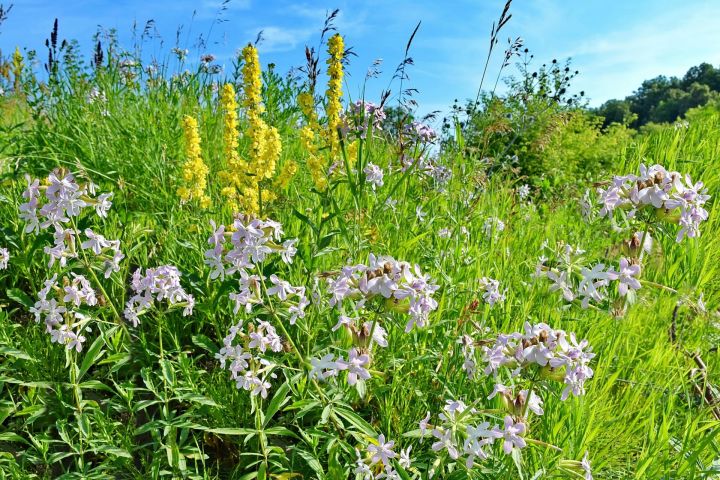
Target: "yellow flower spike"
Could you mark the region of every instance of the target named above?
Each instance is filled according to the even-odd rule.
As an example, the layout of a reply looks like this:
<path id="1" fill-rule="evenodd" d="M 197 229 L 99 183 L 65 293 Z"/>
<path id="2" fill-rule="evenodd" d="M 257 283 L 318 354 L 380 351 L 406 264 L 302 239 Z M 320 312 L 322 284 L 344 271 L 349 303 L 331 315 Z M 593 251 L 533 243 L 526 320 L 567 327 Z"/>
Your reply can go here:
<path id="1" fill-rule="evenodd" d="M 329 57 L 327 61 L 328 68 L 327 72 L 329 79 L 326 94 L 326 105 L 327 129 L 326 131 L 328 144 L 333 154 L 337 153 L 339 142 L 337 136 L 337 130 L 341 123 L 340 116 L 342 109 L 342 105 L 341 101 L 342 95 L 343 67 L 342 62 L 344 54 L 344 42 L 341 34 L 334 34 L 328 41 L 328 51 Z"/>
<path id="2" fill-rule="evenodd" d="M 186 160 L 182 168 L 183 181 L 188 185 L 179 187 L 177 191 L 178 195 L 184 203 L 192 200 L 197 200 L 202 208 L 204 208 L 209 205 L 209 197 L 207 197 L 205 192 L 207 185 L 207 177 L 209 170 L 202 159 L 201 152 L 201 142 L 198 130 L 198 124 L 194 117 L 186 115 L 183 119 L 183 129 L 185 141 Z"/>
<path id="3" fill-rule="evenodd" d="M 278 176 L 275 182 L 275 186 L 281 189 L 286 189 L 294 176 L 297 172 L 298 167 L 296 163 L 292 160 L 285 163 Z"/>

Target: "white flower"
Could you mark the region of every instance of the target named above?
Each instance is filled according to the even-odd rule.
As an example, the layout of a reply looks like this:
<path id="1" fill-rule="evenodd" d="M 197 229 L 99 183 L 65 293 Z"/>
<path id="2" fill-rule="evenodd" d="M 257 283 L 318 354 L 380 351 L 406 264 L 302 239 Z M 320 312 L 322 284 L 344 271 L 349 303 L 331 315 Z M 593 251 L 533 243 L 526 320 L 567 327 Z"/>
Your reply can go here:
<path id="1" fill-rule="evenodd" d="M 547 270 L 547 277 L 555 283 L 550 287 L 551 291 L 561 290 L 563 294 L 563 297 L 569 302 L 573 300 L 575 296 L 568 281 L 568 272 L 566 271 L 561 272 L 560 275 L 551 270 Z"/>
<path id="2" fill-rule="evenodd" d="M 525 441 L 520 435 L 524 434 L 526 427 L 522 422 L 515 422 L 511 416 L 507 415 L 504 419 L 504 426 L 502 430 L 498 429 L 497 432 L 500 433 L 503 440 L 503 449 L 506 454 L 510 454 L 514 448 L 521 449 L 527 445 Z"/>
<path id="3" fill-rule="evenodd" d="M 431 447 L 433 451 L 440 451 L 446 449 L 448 453 L 452 459 L 456 459 L 460 456 L 456 446 L 451 437 L 452 433 L 451 430 L 442 431 L 437 429 L 433 429 L 432 434 L 439 440 L 433 443 Z"/>
<path id="4" fill-rule="evenodd" d="M 374 191 L 378 187 L 384 186 L 383 180 L 384 174 L 382 169 L 376 165 L 372 163 L 368 163 L 363 170 L 366 176 L 366 180 L 371 184 Z"/>
<path id="5" fill-rule="evenodd" d="M 385 436 L 381 433 L 377 439 L 378 445 L 370 444 L 367 449 L 372 456 L 371 461 L 373 465 L 381 461 L 386 466 L 391 466 L 390 460 L 396 457 L 397 455 L 392 449 L 395 443 L 394 441 L 390 441 L 386 442 Z"/>
<path id="6" fill-rule="evenodd" d="M 283 301 L 287 300 L 288 295 L 295 294 L 295 288 L 288 282 L 280 279 L 274 274 L 270 276 L 270 281 L 275 285 L 267 290 L 268 295 L 277 295 L 279 299 Z"/>
<path id="7" fill-rule="evenodd" d="M 0 248 L 0 270 L 2 270 L 7 269 L 10 258 L 10 254 L 7 248 Z"/>
<path id="8" fill-rule="evenodd" d="M 334 354 L 327 354 L 320 359 L 316 358 L 310 358 L 312 368 L 309 374 L 311 379 L 316 378 L 324 380 L 332 376 L 337 376 L 339 368 L 334 359 Z"/>
<path id="9" fill-rule="evenodd" d="M 354 348 L 350 350 L 348 360 L 338 359 L 336 363 L 339 370 L 348 370 L 348 384 L 352 386 L 356 384 L 359 379 L 366 380 L 370 378 L 370 374 L 365 367 L 368 365 L 370 360 L 368 354 L 358 354 L 357 350 Z"/>

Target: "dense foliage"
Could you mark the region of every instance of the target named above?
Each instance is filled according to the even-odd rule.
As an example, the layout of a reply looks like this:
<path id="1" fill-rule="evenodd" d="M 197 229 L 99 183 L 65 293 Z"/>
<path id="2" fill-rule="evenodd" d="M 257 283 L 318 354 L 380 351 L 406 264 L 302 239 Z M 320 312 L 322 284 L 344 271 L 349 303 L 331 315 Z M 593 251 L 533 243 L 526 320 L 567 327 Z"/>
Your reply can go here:
<path id="1" fill-rule="evenodd" d="M 687 111 L 687 125 L 659 125 L 638 133 L 624 125 L 606 127 L 568 92 L 571 69 L 554 62 L 531 73 L 527 57 L 507 94 L 485 93 L 452 112 L 439 136 L 403 96 L 343 102 L 343 66 L 351 59 L 343 37 L 333 31 L 331 14 L 317 50 L 308 48 L 304 78 L 284 77 L 264 65 L 252 43 L 239 52 L 234 72 L 221 73 L 211 55 L 174 49 L 174 66 L 146 64 L 111 40 L 84 64 L 72 43 L 59 40 L 57 23 L 49 40 L 45 77 L 33 71 L 19 50 L 2 84 L 0 145 L 0 478 L 361 478 L 530 478 L 709 478 L 720 474 L 718 325 L 720 228 L 715 201 L 720 183 L 720 112 L 711 105 Z M 526 53 L 516 40 L 503 61 Z M 509 1 L 492 35 L 508 20 Z"/>

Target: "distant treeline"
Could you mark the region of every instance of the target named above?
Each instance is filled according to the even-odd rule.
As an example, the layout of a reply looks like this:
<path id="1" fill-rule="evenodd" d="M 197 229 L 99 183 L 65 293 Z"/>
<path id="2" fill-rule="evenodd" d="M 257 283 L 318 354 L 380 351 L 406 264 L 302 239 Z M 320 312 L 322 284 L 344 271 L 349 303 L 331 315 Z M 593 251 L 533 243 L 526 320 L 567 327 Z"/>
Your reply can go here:
<path id="1" fill-rule="evenodd" d="M 674 122 L 677 118 L 682 117 L 689 109 L 709 103 L 720 100 L 720 69 L 708 63 L 703 63 L 689 69 L 682 78 L 674 77 L 658 76 L 652 79 L 644 81 L 638 90 L 623 100 L 613 99 L 606 102 L 594 111 L 599 115 L 605 118 L 605 126 L 615 123 L 620 123 L 637 128 L 649 123 Z"/>

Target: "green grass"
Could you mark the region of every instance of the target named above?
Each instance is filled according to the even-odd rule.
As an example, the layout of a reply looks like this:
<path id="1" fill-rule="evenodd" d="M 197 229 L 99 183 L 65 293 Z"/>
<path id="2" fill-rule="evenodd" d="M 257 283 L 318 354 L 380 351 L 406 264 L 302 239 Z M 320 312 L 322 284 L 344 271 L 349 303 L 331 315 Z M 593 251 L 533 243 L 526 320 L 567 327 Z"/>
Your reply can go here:
<path id="1" fill-rule="evenodd" d="M 529 207 L 514 192 L 525 181 L 505 172 L 488 175 L 480 156 L 443 152 L 440 161 L 452 168 L 452 181 L 440 192 L 429 179 L 388 172 L 397 162 L 393 145 L 377 138 L 365 142 L 361 163 L 372 161 L 386 170 L 385 186 L 374 193 L 365 185 L 356 197 L 342 175 L 324 195 L 313 191 L 300 141 L 291 125 L 298 113 L 289 110 L 287 123 L 276 125 L 283 133 L 282 163 L 291 159 L 303 164 L 290 187 L 265 213 L 283 224 L 286 238 L 298 238 L 298 256 L 290 267 L 267 263 L 266 276 L 278 270 L 283 278 L 313 290 L 316 275 L 366 260 L 370 252 L 416 263 L 441 286 L 435 296 L 439 303 L 428 327 L 404 334 L 405 316 L 393 313 L 387 323 L 389 348 L 373 350 L 372 376 L 360 392 L 342 379 L 314 387 L 293 351 L 271 355 L 281 367 L 266 401 L 238 389 L 213 356 L 230 326 L 237 322 L 227 295 L 236 282 L 211 280 L 203 259 L 210 219 L 228 224 L 233 215 L 222 203 L 216 176 L 209 179 L 214 206 L 205 212 L 179 202 L 176 193 L 184 153 L 180 120 L 187 113 L 199 115 L 205 160 L 216 173 L 222 166 L 222 125 L 208 79 L 194 77 L 185 82 L 142 90 L 125 87 L 110 75 L 91 80 L 106 92 L 108 115 L 84 100 L 88 86 L 76 79 L 49 93 L 43 107 L 30 110 L 0 101 L 15 116 L 3 118 L 0 133 L 0 244 L 11 251 L 10 267 L 0 273 L 0 478 L 285 478 L 293 471 L 305 478 L 349 478 L 357 449 L 365 450 L 372 432 L 396 440 L 396 450 L 412 445 L 413 467 L 406 471 L 410 478 L 426 478 L 433 467 L 441 478 L 581 478 L 559 470 L 560 460 L 580 460 L 588 450 L 596 478 L 690 479 L 720 476 L 719 424 L 709 406 L 696 394 L 690 371 L 697 367 L 689 353 L 699 353 L 707 366 L 707 384 L 720 382 L 716 321 L 719 289 L 720 221 L 711 200 L 701 238 L 675 244 L 674 229 L 657 240 L 657 248 L 644 262 L 643 279 L 678 290 L 677 294 L 645 285 L 623 317 L 564 303 L 547 281 L 531 279 L 543 242 L 564 241 L 587 249 L 586 258 L 617 264 L 616 246 L 628 233 L 615 233 L 606 219 L 582 220 L 579 203 L 584 187 L 576 184 L 552 197 L 538 196 Z M 135 329 L 106 306 L 98 309 L 83 352 L 75 354 L 54 343 L 27 310 L 49 273 L 42 249 L 51 236 L 24 233 L 18 213 L 25 173 L 42 178 L 58 165 L 85 176 L 116 196 L 107 219 L 83 221 L 109 238 L 120 238 L 125 256 L 120 272 L 102 283 L 110 301 L 120 310 L 130 294 L 127 283 L 134 269 L 173 263 L 183 272 L 182 284 L 198 300 L 193 316 L 183 317 L 178 310 L 151 312 Z M 486 400 L 494 381 L 482 375 L 470 381 L 463 371 L 459 336 L 465 332 L 478 340 L 521 329 L 524 322 L 544 322 L 588 339 L 596 354 L 586 396 L 561 401 L 559 383 L 541 388 L 546 414 L 530 417 L 528 436 L 559 448 L 531 444 L 517 457 L 506 456 L 494 446 L 491 457 L 469 472 L 411 434 L 427 411 L 438 414 L 447 399 L 460 399 L 494 411 L 487 419 L 502 419 L 500 402 Z M 607 175 L 635 172 L 642 161 L 689 173 L 716 197 L 720 183 L 720 113 L 678 131 L 670 126 L 628 139 Z M 306 319 L 287 329 L 302 357 L 348 351 L 350 336 L 330 331 L 338 314 L 323 303 L 309 307 Z M 469 305 L 481 296 L 478 279 L 484 276 L 500 279 L 508 300 L 492 309 L 482 304 L 472 312 Z M 710 315 L 696 315 L 685 305 L 678 310 L 675 345 L 669 335 L 675 305 L 682 296 L 703 293 Z M 490 241 L 483 232 L 483 222 L 491 215 L 504 221 L 507 227 Z M 384 200 L 397 181 L 396 210 L 384 207 Z M 437 235 L 443 227 L 454 231 L 448 240 Z M 428 215 L 422 222 L 415 216 L 418 205 Z"/>

